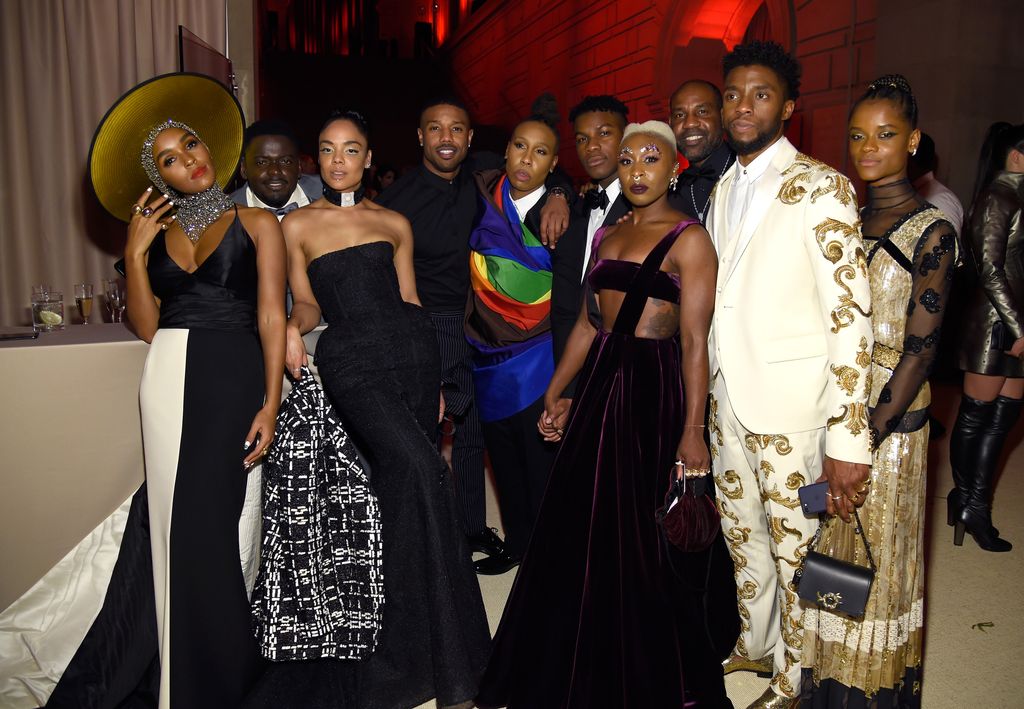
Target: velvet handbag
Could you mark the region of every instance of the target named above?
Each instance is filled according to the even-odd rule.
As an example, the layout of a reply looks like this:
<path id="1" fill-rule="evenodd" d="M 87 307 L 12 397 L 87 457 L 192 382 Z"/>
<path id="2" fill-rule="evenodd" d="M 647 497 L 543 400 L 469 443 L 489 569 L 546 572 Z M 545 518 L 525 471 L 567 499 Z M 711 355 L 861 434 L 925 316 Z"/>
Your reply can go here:
<path id="1" fill-rule="evenodd" d="M 868 567 L 841 560 L 814 550 L 819 540 L 824 523 L 817 530 L 801 566 L 794 575 L 794 581 L 800 598 L 830 612 L 841 613 L 857 619 L 864 615 L 876 569 L 867 539 L 855 508 L 856 533 L 864 543 Z"/>
<path id="2" fill-rule="evenodd" d="M 686 552 L 698 552 L 706 550 L 712 543 L 720 528 L 720 517 L 714 502 L 706 493 L 708 475 L 697 477 L 687 477 L 685 475 L 681 478 L 674 477 L 665 499 L 665 505 L 655 512 L 655 518 L 668 542 L 680 550 Z M 673 477 L 677 469 L 673 466 Z"/>

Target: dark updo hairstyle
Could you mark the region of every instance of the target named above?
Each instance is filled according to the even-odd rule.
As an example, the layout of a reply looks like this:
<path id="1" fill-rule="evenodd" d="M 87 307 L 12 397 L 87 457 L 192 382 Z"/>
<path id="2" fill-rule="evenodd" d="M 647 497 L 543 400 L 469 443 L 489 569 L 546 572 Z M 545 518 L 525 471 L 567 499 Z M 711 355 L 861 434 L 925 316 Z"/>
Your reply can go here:
<path id="1" fill-rule="evenodd" d="M 560 117 L 558 111 L 557 102 L 553 94 L 546 92 L 537 97 L 531 106 L 530 115 L 521 122 L 539 122 L 549 127 L 553 134 L 555 139 L 554 151 L 557 153 L 559 149 L 559 140 L 558 125 Z"/>
<path id="2" fill-rule="evenodd" d="M 918 106 L 910 85 L 906 78 L 899 74 L 887 74 L 877 79 L 870 84 L 864 94 L 853 104 L 850 114 L 864 101 L 873 100 L 888 100 L 897 106 L 904 118 L 910 125 L 912 129 L 916 129 L 918 122 Z"/>
<path id="3" fill-rule="evenodd" d="M 324 123 L 322 125 L 318 134 L 323 132 L 325 128 L 334 122 L 340 120 L 345 120 L 353 124 L 361 135 L 369 142 L 369 129 L 368 124 L 365 118 L 360 112 L 350 109 L 336 109 L 331 111 Z"/>
<path id="4" fill-rule="evenodd" d="M 747 66 L 763 66 L 770 69 L 781 79 L 785 89 L 785 100 L 796 100 L 799 96 L 801 69 L 799 62 L 779 44 L 771 41 L 754 41 L 738 45 L 723 57 L 723 78 L 736 68 Z"/>
<path id="5" fill-rule="evenodd" d="M 971 201 L 972 205 L 978 197 L 989 185 L 995 177 L 997 173 L 1005 169 L 1006 160 L 1011 150 L 1017 150 L 1024 153 L 1024 124 L 1015 125 L 1005 122 L 996 122 L 989 127 L 982 145 L 979 157 L 975 183 Z"/>

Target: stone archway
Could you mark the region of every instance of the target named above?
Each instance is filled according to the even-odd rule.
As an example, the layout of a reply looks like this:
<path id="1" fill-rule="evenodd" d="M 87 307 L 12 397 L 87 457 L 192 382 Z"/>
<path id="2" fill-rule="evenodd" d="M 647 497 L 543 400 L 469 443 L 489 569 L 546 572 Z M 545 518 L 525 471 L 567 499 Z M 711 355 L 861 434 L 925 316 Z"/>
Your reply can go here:
<path id="1" fill-rule="evenodd" d="M 685 79 L 700 78 L 721 85 L 721 60 L 725 53 L 743 40 L 753 19 L 757 16 L 768 37 L 793 51 L 796 41 L 796 16 L 792 0 L 674 0 L 666 4 L 664 20 L 656 56 L 657 66 L 654 96 L 658 104 L 651 109 L 658 115 L 665 112 L 662 104 L 678 83 Z"/>

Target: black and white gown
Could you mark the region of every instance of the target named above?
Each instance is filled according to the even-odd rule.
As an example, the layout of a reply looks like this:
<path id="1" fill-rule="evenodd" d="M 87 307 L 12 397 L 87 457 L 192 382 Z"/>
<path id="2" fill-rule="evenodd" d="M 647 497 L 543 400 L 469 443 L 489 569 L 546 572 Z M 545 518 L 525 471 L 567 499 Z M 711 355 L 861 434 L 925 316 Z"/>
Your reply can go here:
<path id="1" fill-rule="evenodd" d="M 140 392 L 159 652 L 161 668 L 160 707 L 237 707 L 261 673 L 262 663 L 253 633 L 248 599 L 239 560 L 238 524 L 245 495 L 244 442 L 253 418 L 264 403 L 265 387 L 262 351 L 256 328 L 257 271 L 255 246 L 235 212 L 235 218 L 218 246 L 194 273 L 185 272 L 168 256 L 163 233 L 158 235 L 149 251 L 148 272 L 154 294 L 161 301 L 159 327 L 148 352 Z"/>

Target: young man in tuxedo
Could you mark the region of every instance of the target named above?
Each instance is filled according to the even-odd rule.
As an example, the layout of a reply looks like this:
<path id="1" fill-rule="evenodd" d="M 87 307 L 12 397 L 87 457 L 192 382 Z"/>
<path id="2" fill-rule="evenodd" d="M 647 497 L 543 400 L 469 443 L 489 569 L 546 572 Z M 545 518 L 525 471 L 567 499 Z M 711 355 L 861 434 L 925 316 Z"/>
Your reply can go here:
<path id="1" fill-rule="evenodd" d="M 614 224 L 629 211 L 630 207 L 622 195 L 617 173 L 619 147 L 627 121 L 628 107 L 613 96 L 602 95 L 586 97 L 570 111 L 569 120 L 573 124 L 577 157 L 594 186 L 572 209 L 569 227 L 558 242 L 552 256 L 552 290 L 551 325 L 556 366 L 562 354 L 569 335 L 579 314 L 582 300 L 583 285 L 595 233 L 601 227 Z"/>
<path id="2" fill-rule="evenodd" d="M 735 655 L 724 668 L 770 671 L 771 685 L 748 709 L 792 709 L 799 704 L 803 632 L 800 605 L 793 582 L 818 522 L 803 515 L 796 490 L 819 479 L 829 482 L 828 510 L 848 520 L 855 505 L 863 504 L 871 460 L 867 405 L 873 336 L 870 322 L 871 300 L 855 195 L 848 179 L 830 167 L 798 152 L 783 134 L 799 93 L 800 64 L 777 43 L 755 41 L 737 47 L 724 58 L 723 123 L 739 159 L 723 175 L 713 195 L 708 226 L 720 260 L 710 343 L 711 413 L 708 423 L 718 501 L 724 533 L 737 570 L 736 581 L 742 624 Z"/>

